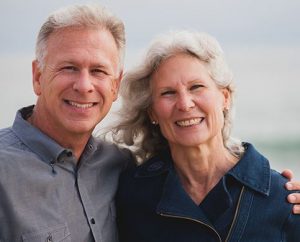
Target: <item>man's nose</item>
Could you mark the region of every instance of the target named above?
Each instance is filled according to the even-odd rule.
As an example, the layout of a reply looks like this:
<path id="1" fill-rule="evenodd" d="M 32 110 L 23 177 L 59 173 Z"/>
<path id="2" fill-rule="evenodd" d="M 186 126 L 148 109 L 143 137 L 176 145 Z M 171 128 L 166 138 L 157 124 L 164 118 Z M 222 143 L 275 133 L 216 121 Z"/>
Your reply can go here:
<path id="1" fill-rule="evenodd" d="M 90 75 L 88 71 L 84 70 L 83 70 L 81 71 L 80 71 L 79 75 L 75 81 L 73 87 L 74 90 L 78 92 L 85 93 L 89 93 L 93 92 L 94 88 L 94 86 Z"/>

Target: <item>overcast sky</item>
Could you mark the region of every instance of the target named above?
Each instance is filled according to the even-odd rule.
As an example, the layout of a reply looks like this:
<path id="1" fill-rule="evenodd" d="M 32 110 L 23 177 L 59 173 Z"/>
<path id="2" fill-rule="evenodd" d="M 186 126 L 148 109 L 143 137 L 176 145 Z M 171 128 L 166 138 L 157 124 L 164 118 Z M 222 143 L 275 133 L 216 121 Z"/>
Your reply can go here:
<path id="1" fill-rule="evenodd" d="M 242 46 L 265 45 L 298 45 L 300 42 L 300 29 L 299 25 L 300 19 L 300 1 L 294 0 L 208 0 L 184 0 L 180 1 L 170 0 L 126 0 L 86 1 L 60 0 L 28 0 L 24 1 L 18 0 L 0 0 L 0 27 L 1 31 L 0 46 L 0 55 L 27 54 L 32 54 L 34 50 L 35 37 L 41 24 L 50 12 L 60 7 L 74 3 L 78 3 L 97 2 L 107 7 L 123 19 L 126 25 L 128 44 L 128 49 L 134 49 L 145 46 L 153 36 L 170 29 L 183 28 L 189 28 L 198 30 L 208 32 L 217 38 L 221 43 L 225 47 L 233 45 Z"/>

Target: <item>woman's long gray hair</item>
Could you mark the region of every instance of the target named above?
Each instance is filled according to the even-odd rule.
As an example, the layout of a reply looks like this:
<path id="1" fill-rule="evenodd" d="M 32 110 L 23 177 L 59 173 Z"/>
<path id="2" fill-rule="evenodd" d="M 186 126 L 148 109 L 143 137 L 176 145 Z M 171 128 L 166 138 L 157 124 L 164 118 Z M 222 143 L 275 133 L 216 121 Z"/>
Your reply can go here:
<path id="1" fill-rule="evenodd" d="M 243 152 L 243 147 L 240 142 L 230 137 L 232 123 L 233 109 L 233 98 L 235 89 L 233 83 L 232 73 L 226 65 L 221 47 L 215 39 L 207 34 L 203 33 L 188 31 L 173 31 L 163 35 L 159 36 L 150 46 L 144 58 L 140 61 L 138 66 L 127 72 L 123 80 L 120 92 L 122 99 L 122 106 L 120 112 L 120 121 L 114 128 L 112 134 L 114 141 L 120 144 L 125 144 L 131 148 L 140 162 L 155 155 L 168 146 L 167 140 L 163 136 L 158 125 L 153 125 L 149 117 L 148 112 L 152 102 L 151 79 L 153 73 L 158 67 L 163 60 L 180 53 L 185 53 L 193 56 L 204 62 L 211 77 L 220 88 L 227 88 L 231 95 L 231 104 L 229 109 L 224 114 L 224 126 L 222 132 L 224 145 L 235 155 L 240 156 Z"/>

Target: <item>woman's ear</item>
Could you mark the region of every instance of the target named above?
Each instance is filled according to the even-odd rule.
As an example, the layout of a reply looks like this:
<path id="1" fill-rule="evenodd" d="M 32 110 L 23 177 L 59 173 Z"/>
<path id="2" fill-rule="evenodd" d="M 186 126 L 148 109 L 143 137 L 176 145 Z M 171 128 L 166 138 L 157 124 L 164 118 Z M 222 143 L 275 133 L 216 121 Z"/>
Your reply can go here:
<path id="1" fill-rule="evenodd" d="M 224 97 L 224 104 L 223 102 L 224 109 L 228 109 L 227 110 L 230 108 L 231 102 L 231 95 L 230 91 L 226 88 L 223 88 L 222 91 L 222 93 Z"/>
<path id="2" fill-rule="evenodd" d="M 158 122 L 157 118 L 152 108 L 150 107 L 149 106 L 147 113 L 148 111 L 148 115 L 150 120 L 152 124 L 157 124 Z"/>

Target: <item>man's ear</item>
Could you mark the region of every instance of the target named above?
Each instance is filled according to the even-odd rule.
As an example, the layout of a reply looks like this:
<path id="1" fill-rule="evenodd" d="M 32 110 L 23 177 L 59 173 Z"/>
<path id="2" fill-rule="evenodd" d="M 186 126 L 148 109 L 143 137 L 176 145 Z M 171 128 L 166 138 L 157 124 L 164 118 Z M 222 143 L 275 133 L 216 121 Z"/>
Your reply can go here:
<path id="1" fill-rule="evenodd" d="M 113 96 L 114 96 L 113 100 L 116 101 L 118 97 L 118 94 L 121 83 L 121 81 L 123 77 L 123 70 L 121 70 L 118 77 L 114 80 L 113 79 L 112 88 Z"/>
<path id="2" fill-rule="evenodd" d="M 35 59 L 32 63 L 32 75 L 33 89 L 36 95 L 39 96 L 41 95 L 41 71 L 39 66 L 39 62 L 36 60 Z"/>

